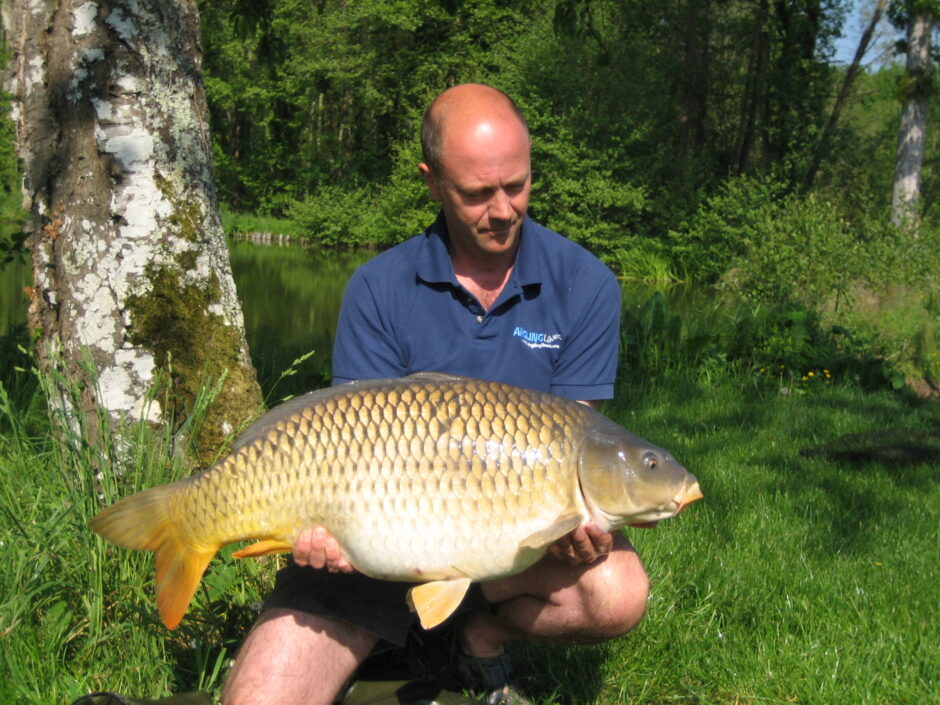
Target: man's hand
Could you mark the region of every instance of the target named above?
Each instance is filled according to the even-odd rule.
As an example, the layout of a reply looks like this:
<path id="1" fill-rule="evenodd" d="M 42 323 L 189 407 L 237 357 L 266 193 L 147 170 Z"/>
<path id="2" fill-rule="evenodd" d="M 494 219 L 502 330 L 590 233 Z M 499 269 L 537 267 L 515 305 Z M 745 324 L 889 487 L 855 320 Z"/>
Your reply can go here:
<path id="1" fill-rule="evenodd" d="M 312 567 L 318 569 L 326 568 L 330 572 L 352 573 L 356 571 L 344 557 L 337 541 L 324 527 L 320 526 L 304 530 L 297 539 L 293 549 L 293 559 L 299 565 Z"/>
<path id="2" fill-rule="evenodd" d="M 549 546 L 549 553 L 557 559 L 576 565 L 591 563 L 600 557 L 609 553 L 613 547 L 613 535 L 603 531 L 594 524 L 590 523 L 576 529 Z"/>

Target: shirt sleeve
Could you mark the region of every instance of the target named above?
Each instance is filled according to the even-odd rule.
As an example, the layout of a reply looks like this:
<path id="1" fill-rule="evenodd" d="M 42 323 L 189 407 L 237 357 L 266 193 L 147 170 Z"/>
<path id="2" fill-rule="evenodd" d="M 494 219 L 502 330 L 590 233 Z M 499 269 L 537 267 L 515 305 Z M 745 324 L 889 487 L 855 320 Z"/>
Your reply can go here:
<path id="1" fill-rule="evenodd" d="M 620 322 L 621 294 L 619 285 L 611 272 L 603 265 L 598 262 L 597 271 L 587 267 L 578 278 L 582 285 L 597 281 L 597 286 L 587 287 L 586 296 L 576 298 L 571 313 L 574 324 L 556 363 L 552 384 L 552 392 L 563 397 L 580 400 L 600 400 L 613 398 L 620 341 Z"/>
<path id="2" fill-rule="evenodd" d="M 345 290 L 340 312 L 333 349 L 332 365 L 334 385 L 362 379 L 396 378 L 405 375 L 405 366 L 392 322 L 383 312 L 378 298 L 368 279 L 358 270 L 351 277 Z"/>

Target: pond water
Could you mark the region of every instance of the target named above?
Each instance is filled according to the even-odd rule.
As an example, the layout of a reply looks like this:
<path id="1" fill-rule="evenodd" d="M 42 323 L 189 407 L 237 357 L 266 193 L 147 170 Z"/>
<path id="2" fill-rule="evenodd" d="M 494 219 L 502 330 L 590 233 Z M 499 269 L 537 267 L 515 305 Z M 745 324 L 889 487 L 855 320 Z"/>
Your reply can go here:
<path id="1" fill-rule="evenodd" d="M 334 252 L 296 246 L 261 245 L 245 241 L 230 242 L 232 269 L 243 310 L 249 346 L 263 387 L 267 388 L 301 356 L 312 353 L 287 386 L 292 390 L 317 388 L 329 379 L 329 360 L 341 299 L 347 280 L 357 266 L 375 255 L 372 251 Z M 279 386 L 277 394 L 288 391 Z"/>

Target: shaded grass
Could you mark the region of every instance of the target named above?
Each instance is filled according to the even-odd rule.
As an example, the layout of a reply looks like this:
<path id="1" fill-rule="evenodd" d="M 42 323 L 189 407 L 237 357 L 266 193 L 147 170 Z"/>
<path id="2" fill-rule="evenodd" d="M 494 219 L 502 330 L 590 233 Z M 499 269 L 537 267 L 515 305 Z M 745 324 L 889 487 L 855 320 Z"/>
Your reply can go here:
<path id="1" fill-rule="evenodd" d="M 740 375 L 706 383 L 665 377 L 654 388 L 629 390 L 606 412 L 632 430 L 672 451 L 700 479 L 706 498 L 653 530 L 628 530 L 650 572 L 652 591 L 646 618 L 633 633 L 604 645 L 572 648 L 515 645 L 518 672 L 529 692 L 542 702 L 590 703 L 939 703 L 940 646 L 938 551 L 940 540 L 940 476 L 932 463 L 841 463 L 824 456 L 804 457 L 798 451 L 849 434 L 887 427 L 919 431 L 940 428 L 938 406 L 888 391 L 866 392 L 848 382 L 785 394 L 763 381 Z M 107 440 L 104 450 L 84 443 L 81 429 L 68 430 L 24 415 L 12 395 L 0 389 L 0 541 L 0 697 L 9 702 L 38 703 L 65 702 L 88 690 L 111 689 L 147 698 L 197 688 L 218 694 L 228 663 L 254 617 L 258 601 L 273 582 L 274 561 L 233 563 L 226 555 L 214 561 L 192 609 L 178 630 L 169 633 L 158 621 L 152 597 L 152 558 L 107 545 L 85 528 L 98 507 L 139 488 L 169 481 L 190 471 L 181 452 L 182 439 L 138 429 L 128 438 Z"/>

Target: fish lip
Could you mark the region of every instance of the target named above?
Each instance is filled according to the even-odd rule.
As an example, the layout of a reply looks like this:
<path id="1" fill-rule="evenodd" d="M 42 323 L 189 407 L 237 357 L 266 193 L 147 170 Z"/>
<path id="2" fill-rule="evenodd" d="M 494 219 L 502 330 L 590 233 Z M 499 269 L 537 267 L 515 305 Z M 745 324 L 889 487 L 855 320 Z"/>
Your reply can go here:
<path id="1" fill-rule="evenodd" d="M 683 511 L 688 505 L 704 497 L 699 484 L 697 480 L 690 485 L 682 490 L 672 501 L 677 507 L 675 514 L 677 515 Z"/>
<path id="2" fill-rule="evenodd" d="M 635 517 L 626 524 L 629 526 L 640 526 L 652 524 L 667 519 L 674 517 L 680 510 L 680 504 L 676 498 L 645 513 Z"/>
<path id="3" fill-rule="evenodd" d="M 642 521 L 637 521 L 631 522 L 627 525 L 634 526 L 650 523 L 677 516 L 690 504 L 704 497 L 697 480 L 681 490 L 674 498 L 659 508 L 655 512 L 651 512 L 644 516 Z M 656 516 L 650 517 L 651 514 Z"/>

